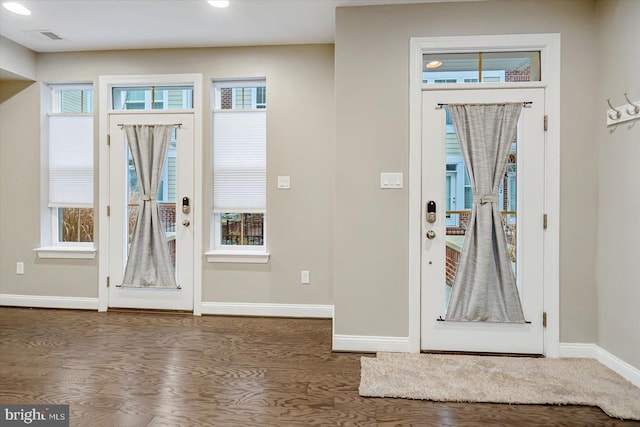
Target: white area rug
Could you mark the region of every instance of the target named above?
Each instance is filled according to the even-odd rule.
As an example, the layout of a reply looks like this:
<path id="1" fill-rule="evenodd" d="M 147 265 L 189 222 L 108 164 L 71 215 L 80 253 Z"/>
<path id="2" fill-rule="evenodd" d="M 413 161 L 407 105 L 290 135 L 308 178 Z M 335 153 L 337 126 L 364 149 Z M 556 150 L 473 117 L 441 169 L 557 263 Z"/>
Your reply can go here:
<path id="1" fill-rule="evenodd" d="M 640 420 L 640 389 L 597 361 L 590 359 L 556 359 L 512 357 L 391 353 L 378 353 L 376 358 L 361 357 L 361 382 L 359 390 L 361 396 L 376 397 L 389 397 L 461 402 L 488 402 L 495 403 L 581 405 L 598 406 L 611 417 Z"/>

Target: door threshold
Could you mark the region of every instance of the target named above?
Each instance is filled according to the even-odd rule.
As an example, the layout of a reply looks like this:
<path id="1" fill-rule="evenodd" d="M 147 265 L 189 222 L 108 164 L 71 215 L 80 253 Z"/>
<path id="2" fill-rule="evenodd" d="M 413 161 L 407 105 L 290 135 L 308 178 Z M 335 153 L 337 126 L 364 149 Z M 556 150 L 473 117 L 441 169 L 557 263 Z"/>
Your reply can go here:
<path id="1" fill-rule="evenodd" d="M 185 310 L 158 309 L 133 308 L 109 307 L 107 312 L 118 313 L 143 314 L 163 314 L 186 315 L 193 315 L 193 311 Z"/>
<path id="2" fill-rule="evenodd" d="M 454 355 L 479 356 L 489 356 L 512 357 L 519 357 L 538 358 L 542 358 L 546 357 L 542 354 L 515 353 L 508 353 L 486 352 L 479 352 L 457 351 L 430 350 L 429 350 L 421 350 L 420 353 L 423 354 L 431 354 Z"/>

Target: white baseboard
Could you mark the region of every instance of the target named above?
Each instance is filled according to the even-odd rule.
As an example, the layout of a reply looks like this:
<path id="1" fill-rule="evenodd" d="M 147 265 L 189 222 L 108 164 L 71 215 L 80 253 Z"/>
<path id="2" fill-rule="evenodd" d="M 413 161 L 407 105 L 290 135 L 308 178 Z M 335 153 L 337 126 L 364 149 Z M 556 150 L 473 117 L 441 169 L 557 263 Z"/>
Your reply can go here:
<path id="1" fill-rule="evenodd" d="M 560 343 L 560 357 L 583 358 L 589 358 L 598 360 L 601 363 L 614 371 L 635 385 L 640 387 L 640 370 L 622 360 L 595 344 L 591 343 Z"/>
<path id="2" fill-rule="evenodd" d="M 8 294 L 0 294 L 0 306 L 15 306 L 22 307 L 45 308 L 75 309 L 98 310 L 98 298 L 71 297 L 55 296 L 24 295 Z"/>
<path id="3" fill-rule="evenodd" d="M 409 352 L 409 337 L 368 336 L 342 335 L 333 334 L 332 350 L 337 351 L 368 352 Z"/>
<path id="4" fill-rule="evenodd" d="M 322 318 L 333 318 L 333 305 L 293 304 L 248 303 L 210 302 L 202 302 L 202 314 L 219 315 L 263 316 L 274 317 Z"/>

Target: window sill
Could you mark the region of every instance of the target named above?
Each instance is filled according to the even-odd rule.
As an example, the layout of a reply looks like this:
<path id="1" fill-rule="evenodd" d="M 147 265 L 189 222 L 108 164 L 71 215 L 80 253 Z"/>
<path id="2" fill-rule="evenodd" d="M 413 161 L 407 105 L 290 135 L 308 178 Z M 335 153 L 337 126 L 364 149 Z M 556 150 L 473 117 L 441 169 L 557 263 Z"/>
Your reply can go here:
<path id="1" fill-rule="evenodd" d="M 264 264 L 268 262 L 271 255 L 267 252 L 247 251 L 216 251 L 205 252 L 208 263 L 245 263 Z"/>
<path id="2" fill-rule="evenodd" d="M 94 259 L 96 255 L 96 249 L 92 247 L 72 247 L 51 246 L 47 247 L 42 247 L 34 249 L 40 259 Z"/>

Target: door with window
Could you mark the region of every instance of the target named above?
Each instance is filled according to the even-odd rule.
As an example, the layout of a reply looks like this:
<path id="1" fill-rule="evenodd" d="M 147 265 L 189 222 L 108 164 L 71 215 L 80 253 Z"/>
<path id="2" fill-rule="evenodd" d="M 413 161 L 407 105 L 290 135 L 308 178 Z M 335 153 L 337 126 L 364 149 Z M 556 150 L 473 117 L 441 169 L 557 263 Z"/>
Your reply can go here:
<path id="1" fill-rule="evenodd" d="M 109 307 L 159 309 L 193 311 L 194 253 L 194 147 L 194 113 L 151 112 L 147 113 L 116 113 L 109 116 L 110 147 L 109 158 L 109 224 L 110 228 L 109 261 Z M 147 129 L 156 138 L 151 145 L 157 144 L 160 138 L 152 130 L 168 124 L 163 139 L 167 145 L 163 150 L 136 157 L 137 148 L 129 139 L 138 139 L 129 132 L 134 128 Z M 159 157 L 165 159 L 155 169 L 154 188 L 150 189 L 145 183 L 145 160 Z M 139 228 L 150 222 L 161 229 L 160 237 L 141 249 L 142 241 L 149 239 Z M 172 277 L 165 280 L 155 280 L 153 274 L 145 274 L 151 259 L 161 259 L 160 268 Z M 142 280 L 131 279 L 130 274 L 146 277 Z M 149 209 L 157 210 L 157 214 L 149 215 Z"/>
<path id="2" fill-rule="evenodd" d="M 526 88 L 522 89 L 424 90 L 422 94 L 422 205 L 421 298 L 421 350 L 543 354 L 543 224 L 544 202 L 544 88 Z M 493 240 L 503 239 L 507 242 L 501 264 L 514 279 L 523 317 L 520 321 L 463 320 L 451 315 L 451 297 L 454 286 L 461 286 L 459 276 L 462 264 L 469 265 L 472 272 L 489 256 L 486 246 L 478 252 L 463 249 L 477 240 L 468 233 L 478 233 L 477 228 L 472 228 L 474 205 L 490 205 L 496 219 Z M 499 104 L 514 103 L 525 105 L 519 112 L 514 138 L 503 144 L 506 169 L 495 174 L 497 194 L 486 195 L 474 194 L 474 180 L 465 159 L 474 164 L 474 155 L 465 156 L 449 114 L 449 104 Z M 480 297 L 490 301 L 501 299 L 489 293 Z M 473 165 L 477 169 L 484 166 Z"/>

